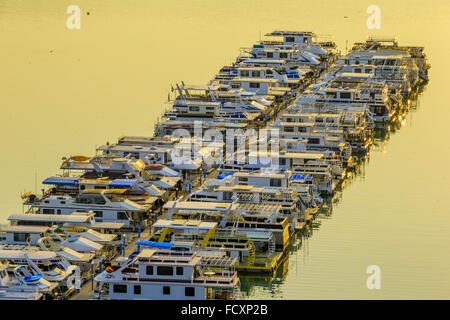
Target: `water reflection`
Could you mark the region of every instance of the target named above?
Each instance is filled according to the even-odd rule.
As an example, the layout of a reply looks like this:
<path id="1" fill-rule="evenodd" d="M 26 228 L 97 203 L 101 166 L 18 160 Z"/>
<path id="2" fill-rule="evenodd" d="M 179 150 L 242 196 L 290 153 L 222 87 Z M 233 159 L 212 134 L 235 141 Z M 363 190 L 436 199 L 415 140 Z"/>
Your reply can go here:
<path id="1" fill-rule="evenodd" d="M 416 92 L 411 93 L 407 100 L 398 102 L 402 106 L 398 116 L 388 123 L 377 124 L 374 130 L 374 135 L 373 144 L 368 152 L 364 154 L 354 154 L 353 166 L 346 174 L 346 179 L 342 181 L 333 195 L 325 198 L 321 209 L 312 220 L 307 223 L 305 228 L 291 239 L 290 244 L 281 264 L 273 274 L 259 275 L 240 275 L 241 283 L 241 288 L 244 298 L 250 299 L 254 298 L 265 299 L 275 298 L 282 299 L 284 291 L 281 286 L 285 281 L 289 273 L 289 266 L 293 267 L 294 272 L 298 272 L 297 263 L 300 262 L 304 263 L 308 258 L 309 251 L 308 246 L 308 241 L 314 241 L 314 234 L 319 233 L 322 225 L 333 218 L 333 213 L 339 206 L 345 197 L 345 189 L 354 184 L 364 182 L 366 174 L 366 169 L 370 164 L 371 156 L 376 153 L 385 153 L 389 140 L 396 134 L 406 125 L 407 121 L 412 122 L 412 115 L 420 109 L 420 96 L 427 86 L 425 85 L 418 88 Z M 296 277 L 301 287 L 302 275 L 297 274 Z"/>

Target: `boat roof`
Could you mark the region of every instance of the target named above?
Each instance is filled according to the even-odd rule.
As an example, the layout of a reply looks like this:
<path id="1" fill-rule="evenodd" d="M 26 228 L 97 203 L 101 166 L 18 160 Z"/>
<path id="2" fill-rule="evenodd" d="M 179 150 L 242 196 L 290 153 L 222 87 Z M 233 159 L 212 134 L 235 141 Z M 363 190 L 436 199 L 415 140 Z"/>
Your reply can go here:
<path id="1" fill-rule="evenodd" d="M 50 228 L 46 226 L 23 226 L 19 225 L 21 226 L 9 226 L 3 229 L 3 231 L 8 232 L 14 232 L 33 233 L 44 233 Z"/>
<path id="2" fill-rule="evenodd" d="M 186 84 L 182 86 L 181 85 L 180 89 L 185 90 L 196 90 L 209 91 L 218 90 L 221 86 L 216 84 L 200 85 L 186 85 Z"/>
<path id="3" fill-rule="evenodd" d="M 285 117 L 294 117 L 299 118 L 318 117 L 324 118 L 329 117 L 339 118 L 343 115 L 339 114 L 329 113 L 325 112 L 321 113 L 317 112 L 311 112 L 293 113 L 285 112 L 280 116 Z"/>
<path id="4" fill-rule="evenodd" d="M 45 221 L 58 222 L 65 223 L 63 222 L 77 223 L 81 223 L 88 222 L 92 216 L 88 215 L 78 215 L 74 214 L 66 215 L 44 214 L 17 214 L 8 216 L 8 220 L 13 221 Z"/>
<path id="5" fill-rule="evenodd" d="M 286 64 L 286 62 L 285 60 L 273 59 L 263 59 L 255 58 L 251 58 L 243 61 L 240 63 L 258 64 L 270 64 L 268 65 L 274 64 L 278 64 L 282 65 Z"/>
<path id="6" fill-rule="evenodd" d="M 184 253 L 177 252 L 173 254 L 169 251 L 163 251 L 152 249 L 145 248 L 136 256 L 140 260 L 147 260 L 151 258 L 151 263 L 158 263 L 166 265 L 194 265 L 200 263 L 200 258 L 196 257 L 196 253 L 186 252 L 182 252 Z"/>
<path id="7" fill-rule="evenodd" d="M 209 210 L 218 211 L 224 211 L 228 210 L 232 207 L 233 203 L 213 202 L 208 202 L 186 201 L 179 202 L 173 201 L 168 201 L 163 208 L 170 210 L 171 208 L 183 210 L 196 210 L 211 211 Z"/>
<path id="8" fill-rule="evenodd" d="M 314 33 L 310 31 L 280 31 L 276 30 L 269 33 L 265 34 L 265 36 L 312 36 L 310 37 L 315 36 L 315 33 Z"/>
<path id="9" fill-rule="evenodd" d="M 96 222 L 90 226 L 90 228 L 95 229 L 121 229 L 125 225 L 124 223 L 114 222 Z"/>
<path id="10" fill-rule="evenodd" d="M 324 157 L 322 153 L 318 153 L 300 152 L 287 152 L 285 153 L 280 153 L 280 158 L 287 158 L 306 159 L 311 159 L 316 160 L 323 159 L 323 157 Z"/>
<path id="11" fill-rule="evenodd" d="M 372 56 L 372 59 L 400 59 L 404 58 L 404 55 L 398 54 L 391 54 L 387 53 L 383 55 L 376 55 Z"/>
<path id="12" fill-rule="evenodd" d="M 130 188 L 138 183 L 140 181 L 137 179 L 116 179 L 107 185 L 109 186 L 107 187 L 114 188 Z"/>
<path id="13" fill-rule="evenodd" d="M 252 82 L 271 83 L 276 83 L 280 80 L 272 78 L 254 78 L 240 77 L 236 77 L 231 80 L 234 82 Z"/>
<path id="14" fill-rule="evenodd" d="M 340 74 L 340 77 L 355 78 L 368 78 L 372 77 L 372 74 L 368 73 L 359 73 L 345 72 Z"/>
<path id="15" fill-rule="evenodd" d="M 129 190 L 127 189 L 86 189 L 82 191 L 82 194 L 122 194 Z"/>
<path id="16" fill-rule="evenodd" d="M 133 145 L 121 144 L 117 144 L 115 145 L 103 145 L 97 148 L 97 150 L 108 150 L 115 151 L 130 152 L 128 151 L 141 152 L 153 153 L 162 152 L 166 152 L 170 151 L 173 145 L 174 144 L 160 145 L 155 146 L 149 145 L 150 146 Z"/>
<path id="17" fill-rule="evenodd" d="M 269 69 L 267 68 L 272 68 L 271 66 L 267 66 L 263 67 L 264 66 L 254 66 L 248 65 L 250 66 L 244 65 L 240 65 L 238 68 L 238 70 L 252 70 L 263 71 Z"/>
<path id="18" fill-rule="evenodd" d="M 315 125 L 315 123 L 313 122 L 280 122 L 279 124 L 284 127 L 287 126 L 287 127 L 291 126 L 302 127 L 314 127 Z"/>
<path id="19" fill-rule="evenodd" d="M 53 176 L 46 179 L 41 183 L 44 184 L 51 185 L 66 186 L 77 186 L 79 179 L 79 177 L 63 177 Z"/>
<path id="20" fill-rule="evenodd" d="M 146 249 L 148 248 L 144 249 L 139 253 L 137 257 L 140 258 L 151 258 L 156 252 L 156 250 L 154 249 Z"/>
<path id="21" fill-rule="evenodd" d="M 161 228 L 184 229 L 203 229 L 208 230 L 213 229 L 217 227 L 217 223 L 215 222 L 205 222 L 198 220 L 189 220 L 191 219 L 185 220 L 181 219 L 171 220 L 160 219 L 152 225 L 152 227 Z"/>
<path id="22" fill-rule="evenodd" d="M 25 259 L 25 254 L 27 254 L 30 259 L 33 260 L 46 260 L 55 259 L 57 258 L 57 254 L 55 252 L 51 251 L 38 251 L 28 252 L 21 250 L 0 250 L 0 259 Z"/>
<path id="23" fill-rule="evenodd" d="M 268 174 L 259 172 L 255 173 L 249 172 L 236 172 L 235 175 L 237 177 L 247 177 L 266 178 L 277 178 L 281 179 L 285 178 L 285 175 L 280 173 L 276 173 Z"/>

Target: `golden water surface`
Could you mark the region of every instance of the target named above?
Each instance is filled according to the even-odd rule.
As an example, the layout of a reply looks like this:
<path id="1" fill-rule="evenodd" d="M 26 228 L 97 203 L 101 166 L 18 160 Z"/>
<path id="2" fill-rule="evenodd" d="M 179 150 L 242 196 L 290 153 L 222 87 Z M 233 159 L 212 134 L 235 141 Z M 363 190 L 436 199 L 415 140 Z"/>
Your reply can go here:
<path id="1" fill-rule="evenodd" d="M 344 52 L 347 44 L 364 40 L 367 35 L 398 36 L 400 44 L 425 46 L 431 64 L 430 81 L 416 109 L 407 115 L 402 128 L 373 150 L 361 173 L 344 189 L 329 218 L 320 218 L 321 226 L 295 250 L 291 252 L 283 275 L 270 282 L 250 277 L 243 279 L 245 293 L 249 298 L 306 299 L 450 298 L 450 292 L 450 207 L 449 134 L 450 116 L 448 78 L 450 71 L 448 63 L 450 19 L 450 1 L 341 0 L 337 1 L 200 0 L 178 1 L 130 0 L 89 0 L 0 0 L 0 133 L 1 145 L 0 222 L 5 223 L 8 215 L 22 211 L 20 195 L 24 191 L 41 189 L 40 182 L 48 176 L 59 173 L 60 158 L 71 155 L 93 155 L 96 145 L 114 141 L 120 135 L 152 135 L 154 121 L 168 107 L 167 96 L 171 85 L 180 82 L 202 84 L 210 80 L 220 67 L 231 62 L 238 54 L 240 47 L 249 46 L 274 29 L 314 31 L 324 39 L 333 39 Z M 367 30 L 367 7 L 373 3 L 381 8 L 381 30 Z M 381 267 L 381 290 L 368 290 L 366 269 L 370 264 Z M 78 5 L 81 10 L 81 30 L 69 30 L 66 25 L 68 5 Z"/>

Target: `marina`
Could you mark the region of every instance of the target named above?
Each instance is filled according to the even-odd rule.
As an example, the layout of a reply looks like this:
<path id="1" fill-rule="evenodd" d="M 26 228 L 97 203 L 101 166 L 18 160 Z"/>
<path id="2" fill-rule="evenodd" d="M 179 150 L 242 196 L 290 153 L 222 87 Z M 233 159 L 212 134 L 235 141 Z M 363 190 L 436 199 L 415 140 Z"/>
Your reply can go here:
<path id="1" fill-rule="evenodd" d="M 311 31 L 274 31 L 265 35 L 271 40 L 261 40 L 250 47 L 241 49 L 235 61 L 225 66 L 205 85 L 188 85 L 182 82 L 173 86 L 168 98 L 170 104 L 155 124 L 153 136 L 122 136 L 115 142 L 97 146 L 93 156 L 67 155 L 60 164 L 61 173 L 42 180 L 42 192 L 24 192 L 22 196 L 24 213 L 9 215 L 9 225 L 0 229 L 0 272 L 2 279 L 1 299 L 243 299 L 240 277 L 271 277 L 283 271 L 290 252 L 299 239 L 309 237 L 318 225 L 317 216 L 327 212 L 350 178 L 356 176 L 377 140 L 377 133 L 401 121 L 416 104 L 428 80 L 429 63 L 422 47 L 400 46 L 398 39 L 369 37 L 363 42 L 355 43 L 349 52 L 341 53 L 334 42 L 320 41 Z"/>

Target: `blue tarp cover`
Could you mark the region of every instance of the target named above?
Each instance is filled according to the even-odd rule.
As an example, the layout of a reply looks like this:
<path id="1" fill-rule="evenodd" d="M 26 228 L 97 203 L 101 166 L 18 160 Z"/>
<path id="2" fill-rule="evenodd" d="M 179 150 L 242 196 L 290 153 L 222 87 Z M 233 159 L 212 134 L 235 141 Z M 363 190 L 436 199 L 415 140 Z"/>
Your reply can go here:
<path id="1" fill-rule="evenodd" d="M 169 248 L 174 245 L 173 243 L 157 242 L 149 241 L 145 240 L 141 240 L 136 242 L 136 245 L 151 246 L 149 247 L 160 248 Z"/>
<path id="2" fill-rule="evenodd" d="M 302 180 L 311 181 L 312 179 L 312 177 L 310 176 L 306 176 L 306 177 L 302 175 L 298 174 L 294 174 L 292 175 L 291 175 L 289 179 L 292 180 Z"/>
<path id="3" fill-rule="evenodd" d="M 108 186 L 114 188 L 129 188 L 135 184 L 136 182 L 137 184 L 137 179 L 116 179 L 112 181 Z"/>
<path id="4" fill-rule="evenodd" d="M 234 174 L 234 172 L 230 172 L 228 173 L 223 173 L 218 175 L 217 178 L 220 179 L 224 179 L 226 177 Z"/>
<path id="5" fill-rule="evenodd" d="M 44 184 L 52 185 L 67 186 L 75 186 L 78 184 L 79 178 L 67 177 L 50 177 L 41 182 Z"/>

